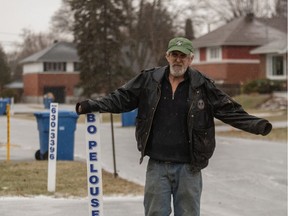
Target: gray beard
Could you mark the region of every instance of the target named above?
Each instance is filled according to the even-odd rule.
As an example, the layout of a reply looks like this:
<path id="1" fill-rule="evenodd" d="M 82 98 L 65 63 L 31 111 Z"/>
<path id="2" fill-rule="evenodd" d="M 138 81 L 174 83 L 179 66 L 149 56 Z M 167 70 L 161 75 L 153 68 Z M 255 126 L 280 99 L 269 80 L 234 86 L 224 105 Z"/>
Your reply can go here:
<path id="1" fill-rule="evenodd" d="M 172 76 L 177 77 L 183 76 L 187 69 L 188 68 L 184 69 L 186 68 L 183 68 L 180 70 L 175 71 L 173 67 L 171 65 L 170 67 L 170 72 Z"/>

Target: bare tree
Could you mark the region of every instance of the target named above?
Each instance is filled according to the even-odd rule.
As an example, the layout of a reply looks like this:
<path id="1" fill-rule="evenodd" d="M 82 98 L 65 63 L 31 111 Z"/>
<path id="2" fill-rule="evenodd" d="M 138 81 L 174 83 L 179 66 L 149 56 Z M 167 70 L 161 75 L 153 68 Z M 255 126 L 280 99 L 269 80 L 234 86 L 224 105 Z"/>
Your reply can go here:
<path id="1" fill-rule="evenodd" d="M 148 1 L 141 0 L 135 17 L 135 22 L 130 27 L 129 32 L 130 38 L 127 38 L 128 53 L 130 58 L 131 65 L 134 65 L 135 72 L 152 66 L 165 64 L 164 58 L 167 44 L 170 38 L 174 36 L 175 32 L 173 26 L 173 20 L 167 9 L 163 5 L 162 0 L 155 0 L 147 2 Z"/>
<path id="2" fill-rule="evenodd" d="M 275 1 L 284 1 L 280 4 L 283 5 L 283 2 L 287 2 L 287 0 L 225 0 L 220 1 L 210 0 L 204 0 L 194 1 L 192 0 L 187 3 L 185 13 L 186 17 L 191 17 L 195 30 L 196 36 L 198 36 L 216 28 L 223 24 L 227 23 L 236 18 L 252 13 L 257 17 L 271 17 L 275 12 Z"/>
<path id="3" fill-rule="evenodd" d="M 52 34 L 46 33 L 35 33 L 28 29 L 23 29 L 21 34 L 22 40 L 20 43 L 16 43 L 16 45 L 17 49 L 7 55 L 10 68 L 11 68 L 11 75 L 12 80 L 21 80 L 22 78 L 22 67 L 19 63 L 21 60 L 43 49 L 52 44 L 53 44 L 54 40 L 54 36 Z"/>
<path id="4" fill-rule="evenodd" d="M 193 31 L 194 37 L 196 37 L 202 34 L 203 30 L 203 26 L 207 21 L 207 17 L 209 14 L 205 0 L 197 0 L 181 1 L 181 3 L 177 0 L 165 0 L 171 3 L 170 4 L 169 11 L 171 15 L 173 20 L 173 24 L 174 28 L 177 33 L 177 35 L 187 35 L 187 24 L 190 25 L 190 24 L 186 22 L 190 19 L 191 21 L 191 29 L 189 30 Z M 215 16 L 214 19 L 215 21 Z"/>
<path id="5" fill-rule="evenodd" d="M 258 17 L 268 17 L 272 15 L 274 5 L 272 4 L 274 3 L 269 0 L 240 0 L 242 1 L 236 0 L 225 0 L 217 2 L 216 1 L 208 0 L 204 0 L 206 4 L 208 10 L 214 12 L 214 16 L 215 15 L 226 22 L 228 22 L 238 17 L 251 13 Z"/>
<path id="6" fill-rule="evenodd" d="M 65 38 L 71 38 L 73 34 L 74 14 L 69 3 L 70 0 L 62 0 L 62 4 L 59 9 L 55 12 L 51 19 L 51 31 L 56 37 Z"/>
<path id="7" fill-rule="evenodd" d="M 194 28 L 193 29 L 193 24 L 191 19 L 187 19 L 186 21 L 185 30 L 185 37 L 191 39 L 191 40 L 195 39 Z"/>
<path id="8" fill-rule="evenodd" d="M 274 16 L 283 17 L 287 19 L 287 0 L 275 0 L 275 12 Z"/>
<path id="9" fill-rule="evenodd" d="M 242 1 L 236 0 L 225 0 L 217 2 L 210 0 L 205 0 L 208 9 L 214 11 L 216 15 L 227 22 L 231 21 L 235 18 L 251 13 L 258 17 L 268 17 L 272 15 L 275 7 L 273 1 L 267 0 L 240 0 Z"/>
<path id="10" fill-rule="evenodd" d="M 18 43 L 17 46 L 20 51 L 20 55 L 19 56 L 24 58 L 32 54 L 45 48 L 49 45 L 53 43 L 55 39 L 53 35 L 48 33 L 41 33 L 43 32 L 36 33 L 28 29 L 23 29 L 21 34 L 22 40 L 22 42 Z"/>

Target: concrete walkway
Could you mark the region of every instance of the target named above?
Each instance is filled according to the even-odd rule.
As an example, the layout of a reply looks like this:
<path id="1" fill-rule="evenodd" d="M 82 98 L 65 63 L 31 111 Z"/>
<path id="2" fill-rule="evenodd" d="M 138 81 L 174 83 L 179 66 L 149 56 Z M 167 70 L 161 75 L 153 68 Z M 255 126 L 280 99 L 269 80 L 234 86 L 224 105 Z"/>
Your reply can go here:
<path id="1" fill-rule="evenodd" d="M 19 215 L 24 216 L 88 216 L 88 200 L 83 198 L 75 198 L 67 199 L 59 198 L 43 197 L 38 197 L 29 198 L 25 197 L 0 197 L 0 216 L 15 216 Z M 144 216 L 142 205 L 143 197 L 104 197 L 104 212 L 106 216 Z"/>

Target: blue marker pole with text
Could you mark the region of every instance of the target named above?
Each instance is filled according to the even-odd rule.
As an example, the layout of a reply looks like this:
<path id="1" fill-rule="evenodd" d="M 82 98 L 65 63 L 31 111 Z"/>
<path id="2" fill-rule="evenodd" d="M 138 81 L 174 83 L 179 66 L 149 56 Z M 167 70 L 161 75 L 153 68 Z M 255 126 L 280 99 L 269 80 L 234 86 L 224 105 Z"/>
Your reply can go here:
<path id="1" fill-rule="evenodd" d="M 87 183 L 88 187 L 89 209 L 89 216 L 103 216 L 103 200 L 102 179 L 101 156 L 100 133 L 100 114 L 98 113 L 95 114 L 91 113 L 86 115 L 85 123 L 86 127 L 85 126 L 86 132 L 86 137 L 87 171 Z"/>

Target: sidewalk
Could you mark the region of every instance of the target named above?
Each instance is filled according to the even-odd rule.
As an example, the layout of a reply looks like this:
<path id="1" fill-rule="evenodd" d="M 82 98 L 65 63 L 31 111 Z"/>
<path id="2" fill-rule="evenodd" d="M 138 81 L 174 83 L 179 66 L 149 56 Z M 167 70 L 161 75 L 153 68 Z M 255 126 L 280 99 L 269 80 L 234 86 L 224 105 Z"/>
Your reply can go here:
<path id="1" fill-rule="evenodd" d="M 70 198 L 72 199 L 54 198 L 41 196 L 39 197 L 28 198 L 26 197 L 8 197 L 6 198 L 0 197 L 0 216 L 15 216 L 19 215 L 24 216 L 88 216 L 88 200 L 84 198 Z M 103 197 L 104 205 L 104 214 L 107 216 L 144 216 L 144 211 L 142 205 L 143 197 Z"/>

